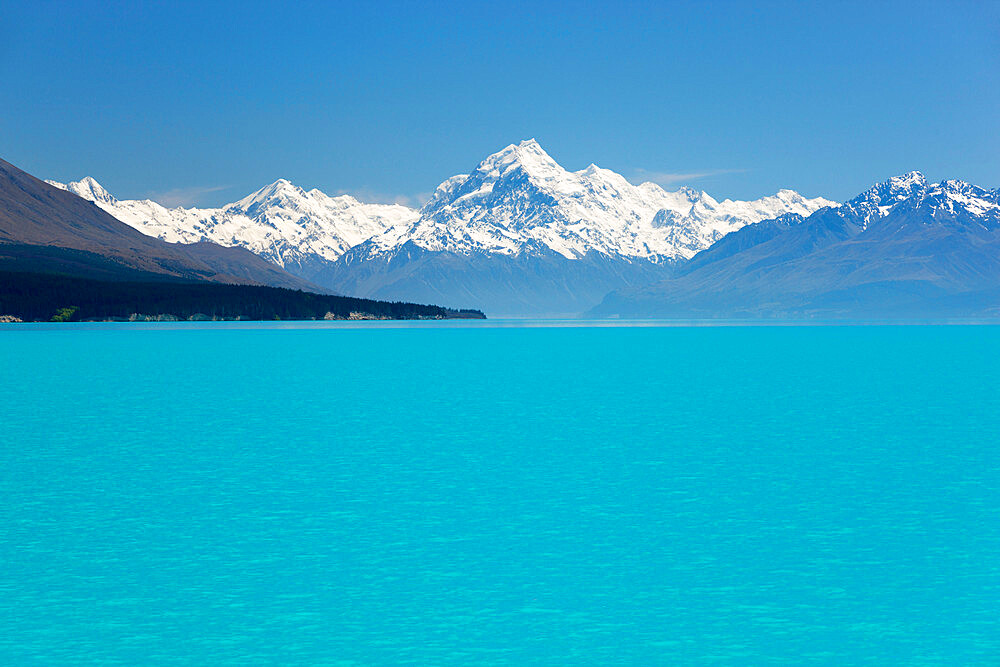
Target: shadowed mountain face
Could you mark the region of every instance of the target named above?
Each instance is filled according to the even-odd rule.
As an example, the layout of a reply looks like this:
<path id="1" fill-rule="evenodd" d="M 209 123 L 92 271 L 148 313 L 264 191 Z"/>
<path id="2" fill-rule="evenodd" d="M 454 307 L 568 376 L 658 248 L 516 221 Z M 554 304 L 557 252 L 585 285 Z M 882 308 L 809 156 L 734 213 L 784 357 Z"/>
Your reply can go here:
<path id="1" fill-rule="evenodd" d="M 592 251 L 577 259 L 570 259 L 545 248 L 509 255 L 480 252 L 466 254 L 428 250 L 411 241 L 388 252 L 367 255 L 369 244 L 363 244 L 350 250 L 337 262 L 314 276 L 317 282 L 335 286 L 340 293 L 364 295 L 369 298 L 453 304 L 460 307 L 481 307 L 490 317 L 531 315 L 554 317 L 577 316 L 598 302 L 611 289 L 624 286 L 648 284 L 670 274 L 672 264 L 609 256 Z"/>
<path id="2" fill-rule="evenodd" d="M 608 295 L 592 314 L 649 317 L 963 317 L 1000 315 L 1000 203 L 997 190 L 987 190 L 955 180 L 928 185 L 921 174 L 914 172 L 882 183 L 840 207 L 825 208 L 805 218 L 793 215 L 751 225 L 727 236 L 692 259 L 671 278 L 645 288 L 619 290 Z"/>
<path id="3" fill-rule="evenodd" d="M 0 264 L 9 269 L 63 273 L 108 279 L 169 278 L 240 284 L 256 284 L 317 291 L 321 290 L 242 248 L 226 248 L 209 243 L 185 245 L 169 243 L 144 235 L 113 217 L 91 202 L 71 193 L 49 185 L 0 159 Z"/>

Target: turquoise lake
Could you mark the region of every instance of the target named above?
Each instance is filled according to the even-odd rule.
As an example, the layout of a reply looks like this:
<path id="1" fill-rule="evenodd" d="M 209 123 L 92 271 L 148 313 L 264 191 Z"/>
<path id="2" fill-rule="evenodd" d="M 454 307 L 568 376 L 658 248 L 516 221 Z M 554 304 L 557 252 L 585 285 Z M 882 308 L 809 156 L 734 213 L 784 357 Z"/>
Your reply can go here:
<path id="1" fill-rule="evenodd" d="M 0 325 L 0 664 L 512 664 L 999 664 L 1000 657 L 1000 326 L 594 326 L 521 322 L 352 324 Z"/>

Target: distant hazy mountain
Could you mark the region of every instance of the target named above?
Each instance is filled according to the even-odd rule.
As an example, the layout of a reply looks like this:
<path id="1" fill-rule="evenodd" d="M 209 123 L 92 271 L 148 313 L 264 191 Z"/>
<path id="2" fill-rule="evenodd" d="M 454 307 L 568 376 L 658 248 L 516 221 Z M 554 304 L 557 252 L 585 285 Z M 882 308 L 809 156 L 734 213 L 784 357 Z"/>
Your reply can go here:
<path id="1" fill-rule="evenodd" d="M 309 279 L 327 263 L 335 260 L 349 248 L 395 225 L 417 219 L 417 211 L 400 205 L 364 204 L 347 195 L 331 197 L 315 189 L 307 192 L 283 179 L 275 182 L 238 201 L 217 209 L 167 208 L 151 200 L 118 200 L 92 178 L 66 184 L 48 181 L 52 185 L 69 191 L 93 202 L 112 215 L 143 233 L 171 242 L 184 243 L 208 241 L 227 246 L 243 247 L 299 276 Z"/>
<path id="2" fill-rule="evenodd" d="M 348 250 L 330 270 L 317 274 L 314 280 L 345 292 L 380 298 L 442 299 L 454 303 L 473 303 L 497 314 L 578 313 L 598 302 L 609 290 L 628 285 L 642 285 L 668 274 L 674 261 L 686 259 L 728 233 L 747 224 L 791 212 L 805 214 L 834 203 L 823 199 L 806 199 L 789 189 L 756 201 L 716 201 L 707 194 L 686 188 L 671 193 L 650 182 L 634 186 L 619 174 L 593 165 L 579 172 L 569 172 L 556 163 L 533 139 L 509 146 L 481 162 L 471 174 L 455 176 L 442 183 L 412 224 L 393 227 Z"/>
<path id="3" fill-rule="evenodd" d="M 317 190 L 306 192 L 282 179 L 246 198 L 218 209 L 167 209 L 151 201 L 118 201 L 91 179 L 60 186 L 91 200 L 126 223 L 165 240 L 184 241 L 206 240 L 244 247 L 303 277 L 343 293 L 367 297 L 453 303 L 479 307 L 498 314 L 578 313 L 596 304 L 608 291 L 622 286 L 646 284 L 667 275 L 674 261 L 686 259 L 728 233 L 747 224 L 789 213 L 807 214 L 832 202 L 820 198 L 807 199 L 789 189 L 755 201 L 717 201 L 705 193 L 685 188 L 671 193 L 652 183 L 633 185 L 620 175 L 593 165 L 579 172 L 566 172 L 532 140 L 509 146 L 484 160 L 472 173 L 448 178 L 419 212 L 402 206 L 364 204 L 348 196 L 330 197 Z"/>
<path id="4" fill-rule="evenodd" d="M 873 317 L 1000 316 L 1000 197 L 997 190 L 988 190 L 955 180 L 930 185 L 918 171 L 884 181 L 839 207 L 824 208 L 807 217 L 792 214 L 749 226 L 730 234 L 680 268 L 673 277 L 647 287 L 614 291 L 592 313 L 599 315 L 695 317 L 741 316 Z"/>
<path id="5" fill-rule="evenodd" d="M 303 289 L 316 288 L 242 248 L 228 248 L 209 243 L 186 245 L 168 243 L 142 234 L 84 199 L 51 186 L 0 159 L 0 269 L 119 279 L 126 275 L 136 279 L 136 274 L 240 284 L 256 284 Z"/>

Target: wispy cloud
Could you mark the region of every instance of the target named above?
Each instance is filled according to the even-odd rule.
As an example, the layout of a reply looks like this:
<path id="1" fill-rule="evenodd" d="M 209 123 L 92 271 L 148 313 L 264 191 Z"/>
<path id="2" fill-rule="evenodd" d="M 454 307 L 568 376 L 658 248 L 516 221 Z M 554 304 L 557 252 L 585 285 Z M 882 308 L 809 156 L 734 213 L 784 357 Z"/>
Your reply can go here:
<path id="1" fill-rule="evenodd" d="M 746 172 L 746 169 L 720 169 L 695 172 L 666 172 L 648 171 L 644 169 L 636 169 L 630 181 L 635 184 L 646 182 L 652 182 L 665 187 L 690 182 L 717 175 Z"/>
<path id="2" fill-rule="evenodd" d="M 179 206 L 188 207 L 198 205 L 204 197 L 209 194 L 229 189 L 230 186 L 195 186 L 197 187 L 177 188 L 166 191 L 156 192 L 152 192 L 147 195 L 148 198 L 159 203 L 164 206 L 170 208 Z"/>
<path id="3" fill-rule="evenodd" d="M 355 198 L 364 203 L 387 204 L 395 204 L 415 208 L 419 208 L 430 198 L 433 193 L 429 192 L 423 192 L 412 195 L 389 194 L 381 192 L 368 188 L 361 188 L 352 190 L 338 190 L 335 194 L 340 195 L 346 194 Z"/>

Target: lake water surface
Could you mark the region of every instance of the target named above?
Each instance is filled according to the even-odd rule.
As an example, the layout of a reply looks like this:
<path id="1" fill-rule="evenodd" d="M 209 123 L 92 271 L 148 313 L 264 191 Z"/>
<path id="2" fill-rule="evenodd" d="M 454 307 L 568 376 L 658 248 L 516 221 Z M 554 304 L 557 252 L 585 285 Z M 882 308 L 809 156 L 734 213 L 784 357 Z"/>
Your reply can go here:
<path id="1" fill-rule="evenodd" d="M 1000 651 L 1000 326 L 593 326 L 528 322 L 392 323 L 313 324 L 0 325 L 0 664 L 774 664 L 997 664 Z"/>

